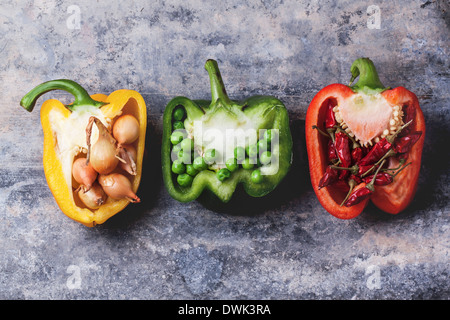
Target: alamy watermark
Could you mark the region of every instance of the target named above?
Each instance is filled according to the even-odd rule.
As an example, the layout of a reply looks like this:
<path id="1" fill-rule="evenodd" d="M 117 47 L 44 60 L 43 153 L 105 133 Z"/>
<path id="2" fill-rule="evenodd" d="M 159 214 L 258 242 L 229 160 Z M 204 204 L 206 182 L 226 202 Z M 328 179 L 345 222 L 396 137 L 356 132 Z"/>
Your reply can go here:
<path id="1" fill-rule="evenodd" d="M 367 11 L 366 11 L 368 15 L 367 24 L 367 28 L 370 29 L 380 29 L 381 27 L 381 11 L 379 6 L 375 5 L 371 5 L 367 7 Z"/>
<path id="2" fill-rule="evenodd" d="M 67 28 L 73 30 L 77 30 L 81 29 L 81 10 L 79 6 L 75 5 L 70 5 L 67 9 L 67 13 L 71 14 L 70 15 L 66 20 L 66 24 Z"/>
<path id="3" fill-rule="evenodd" d="M 371 265 L 369 266 L 368 266 L 365 272 L 365 274 L 369 276 L 368 277 L 366 281 L 366 285 L 368 289 L 373 290 L 381 289 L 381 271 L 379 266 L 375 265 Z"/>
<path id="4" fill-rule="evenodd" d="M 81 281 L 82 283 L 81 274 L 81 270 L 79 266 L 75 265 L 71 265 L 67 267 L 66 272 L 69 276 L 66 281 L 66 285 L 68 289 L 72 290 L 81 288 Z"/>

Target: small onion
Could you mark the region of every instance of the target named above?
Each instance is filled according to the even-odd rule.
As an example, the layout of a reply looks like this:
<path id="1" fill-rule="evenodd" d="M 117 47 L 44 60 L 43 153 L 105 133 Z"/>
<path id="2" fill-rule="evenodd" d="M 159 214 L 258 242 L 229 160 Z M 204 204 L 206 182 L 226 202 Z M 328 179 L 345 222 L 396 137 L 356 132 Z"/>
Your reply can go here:
<path id="1" fill-rule="evenodd" d="M 100 175 L 98 180 L 104 191 L 107 195 L 113 199 L 117 200 L 122 199 L 126 199 L 134 203 L 140 202 L 140 200 L 136 194 L 132 191 L 132 187 L 131 183 L 127 177 L 121 174 L 117 173 L 113 173 L 108 175 Z"/>
<path id="2" fill-rule="evenodd" d="M 91 209 L 98 209 L 106 200 L 106 194 L 98 183 L 94 183 L 91 188 L 87 191 L 85 191 L 81 188 L 78 189 L 78 195 L 80 199 L 86 206 L 87 207 Z"/>
<path id="3" fill-rule="evenodd" d="M 96 179 L 99 174 L 92 168 L 91 164 L 87 162 L 86 158 L 82 157 L 75 160 L 72 167 L 72 174 L 76 182 L 80 184 L 84 189 L 84 191 L 88 191 Z"/>
<path id="4" fill-rule="evenodd" d="M 118 118 L 115 122 L 113 126 L 113 135 L 119 144 L 119 145 L 130 144 L 137 140 L 139 136 L 139 123 L 137 119 L 131 115 L 123 115 Z"/>
<path id="5" fill-rule="evenodd" d="M 97 141 L 97 143 L 92 147 L 91 151 L 91 155 L 90 162 L 95 170 L 96 171 L 101 174 L 107 174 L 113 171 L 116 167 L 119 161 L 115 156 L 116 152 L 115 147 L 106 141 L 102 139 L 102 141 Z"/>
<path id="6" fill-rule="evenodd" d="M 87 140 L 88 150 L 88 160 L 91 164 L 95 171 L 101 174 L 107 174 L 112 172 L 117 166 L 119 160 L 116 156 L 117 152 L 116 147 L 116 142 L 107 129 L 100 120 L 92 116 L 86 129 Z M 99 130 L 99 134 L 98 139 L 95 144 L 91 148 L 90 139 L 92 128 L 92 124 L 95 122 Z"/>
<path id="7" fill-rule="evenodd" d="M 136 175 L 136 157 L 137 153 L 136 148 L 132 145 L 124 145 L 121 147 L 119 147 L 119 154 L 121 159 L 122 159 L 118 166 L 128 173 L 132 175 Z"/>

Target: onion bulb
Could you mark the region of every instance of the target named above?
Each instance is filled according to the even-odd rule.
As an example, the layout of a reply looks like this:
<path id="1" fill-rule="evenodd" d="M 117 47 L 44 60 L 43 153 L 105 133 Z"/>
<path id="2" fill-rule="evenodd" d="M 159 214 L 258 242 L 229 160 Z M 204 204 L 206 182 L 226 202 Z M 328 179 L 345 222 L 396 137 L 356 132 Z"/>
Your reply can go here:
<path id="1" fill-rule="evenodd" d="M 127 177 L 121 174 L 117 173 L 113 173 L 108 175 L 100 175 L 98 180 L 104 191 L 107 195 L 113 199 L 117 200 L 122 199 L 126 199 L 133 203 L 137 203 L 141 201 L 136 194 L 132 191 L 132 187 L 131 183 Z"/>
<path id="2" fill-rule="evenodd" d="M 124 145 L 120 147 L 119 148 L 119 153 L 120 159 L 119 165 L 123 170 L 132 175 L 136 175 L 136 153 L 137 155 L 136 148 L 132 145 Z"/>
<path id="3" fill-rule="evenodd" d="M 72 167 L 72 174 L 76 182 L 79 183 L 85 192 L 89 190 L 99 174 L 92 168 L 91 163 L 87 163 L 87 158 L 82 157 L 75 160 Z"/>
<path id="4" fill-rule="evenodd" d="M 115 122 L 113 126 L 113 135 L 119 144 L 119 145 L 130 144 L 137 140 L 139 136 L 139 122 L 134 116 L 126 114 L 128 115 L 123 115 L 118 118 Z"/>
<path id="5" fill-rule="evenodd" d="M 103 124 L 100 120 L 92 116 L 90 119 L 86 129 L 86 135 L 88 148 L 87 159 L 94 169 L 96 171 L 101 174 L 108 174 L 112 172 L 117 166 L 119 160 L 116 156 L 117 152 L 116 144 L 116 140 L 112 137 L 108 130 Z M 94 122 L 98 128 L 99 132 L 98 139 L 95 144 L 91 146 L 90 138 L 92 130 L 92 126 Z"/>
<path id="6" fill-rule="evenodd" d="M 86 206 L 87 207 L 91 209 L 98 209 L 106 200 L 106 195 L 101 186 L 100 186 L 96 181 L 88 191 L 84 191 L 83 188 L 78 188 L 78 195 L 80 199 Z"/>

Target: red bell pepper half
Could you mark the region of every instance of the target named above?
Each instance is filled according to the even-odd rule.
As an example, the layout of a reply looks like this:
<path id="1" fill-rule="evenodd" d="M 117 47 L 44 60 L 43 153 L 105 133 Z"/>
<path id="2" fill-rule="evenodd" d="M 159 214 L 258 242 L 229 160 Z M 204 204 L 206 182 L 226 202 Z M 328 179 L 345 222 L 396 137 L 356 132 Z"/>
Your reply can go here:
<path id="1" fill-rule="evenodd" d="M 360 215 L 370 200 L 382 211 L 393 214 L 403 211 L 410 203 L 415 195 L 421 164 L 422 151 L 425 137 L 425 120 L 416 95 L 403 87 L 389 88 L 384 87 L 379 78 L 373 62 L 367 58 L 358 58 L 351 66 L 351 78 L 349 86 L 337 83 L 329 85 L 318 92 L 312 100 L 308 108 L 305 123 L 305 131 L 311 182 L 319 201 L 327 212 L 340 219 L 350 219 Z M 336 148 L 335 153 L 339 157 L 329 157 L 331 144 Z M 374 192 L 362 192 L 371 179 L 373 183 L 368 187 Z M 357 83 L 352 85 L 353 81 L 359 77 Z M 338 175 L 335 170 L 343 170 Z M 385 182 L 379 184 L 380 178 Z"/>

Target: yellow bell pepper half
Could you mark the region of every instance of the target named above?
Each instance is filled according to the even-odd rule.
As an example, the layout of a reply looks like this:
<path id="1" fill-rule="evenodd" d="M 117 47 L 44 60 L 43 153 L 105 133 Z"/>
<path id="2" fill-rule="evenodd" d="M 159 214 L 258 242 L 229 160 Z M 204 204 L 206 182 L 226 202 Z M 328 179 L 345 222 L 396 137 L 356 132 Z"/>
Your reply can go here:
<path id="1" fill-rule="evenodd" d="M 40 114 L 42 127 L 44 135 L 43 164 L 46 179 L 49 187 L 61 211 L 72 219 L 90 227 L 103 223 L 116 214 L 120 212 L 130 203 L 126 198 L 117 200 L 109 198 L 97 209 L 90 209 L 85 206 L 74 192 L 77 184 L 72 177 L 72 165 L 77 156 L 86 151 L 86 140 L 85 129 L 90 115 L 98 118 L 108 126 L 112 125 L 115 118 L 126 113 L 135 117 L 139 123 L 139 136 L 134 145 L 136 149 L 136 175 L 129 176 L 133 192 L 137 192 L 141 180 L 147 121 L 147 113 L 145 101 L 137 91 L 121 89 L 113 92 L 109 95 L 97 94 L 91 96 L 78 84 L 70 80 L 62 79 L 49 81 L 37 86 L 21 99 L 21 106 L 31 112 L 36 104 L 36 100 L 43 94 L 52 90 L 64 90 L 74 95 L 75 101 L 69 105 L 65 105 L 59 101 L 54 99 L 47 100 L 42 104 Z"/>

